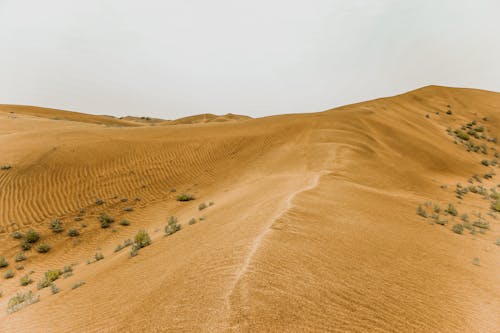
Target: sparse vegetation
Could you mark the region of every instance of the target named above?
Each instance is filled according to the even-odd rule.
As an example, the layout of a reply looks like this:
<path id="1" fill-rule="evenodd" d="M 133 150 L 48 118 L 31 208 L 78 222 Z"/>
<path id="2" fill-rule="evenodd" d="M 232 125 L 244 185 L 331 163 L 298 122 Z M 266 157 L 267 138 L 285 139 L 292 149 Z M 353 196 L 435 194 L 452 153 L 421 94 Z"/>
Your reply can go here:
<path id="1" fill-rule="evenodd" d="M 21 243 L 21 249 L 25 251 L 31 250 L 31 244 L 29 242 L 25 241 L 26 242 Z"/>
<path id="2" fill-rule="evenodd" d="M 98 205 L 103 205 L 104 203 L 105 202 L 101 199 L 96 199 L 95 204 Z"/>
<path id="3" fill-rule="evenodd" d="M 6 257 L 0 256 L 0 268 L 3 268 L 8 266 L 9 265 L 7 260 L 4 258 Z"/>
<path id="4" fill-rule="evenodd" d="M 208 207 L 207 206 L 205 203 L 201 203 L 200 205 L 199 203 L 198 210 L 200 211 Z"/>
<path id="5" fill-rule="evenodd" d="M 7 270 L 4 274 L 4 278 L 6 279 L 10 279 L 14 277 L 15 276 L 15 272 L 12 270 L 11 269 Z"/>
<path id="6" fill-rule="evenodd" d="M 94 255 L 95 261 L 99 261 L 104 259 L 104 255 L 100 252 L 98 252 Z"/>
<path id="7" fill-rule="evenodd" d="M 446 211 L 449 214 L 455 216 L 457 216 L 458 213 L 456 209 L 453 205 L 453 204 L 450 203 L 447 208 Z"/>
<path id="8" fill-rule="evenodd" d="M 479 258 L 475 257 L 472 262 L 474 265 L 478 266 L 480 265 L 480 261 Z"/>
<path id="9" fill-rule="evenodd" d="M 197 222 L 195 218 L 191 218 L 188 223 L 190 225 L 192 225 L 196 223 Z"/>
<path id="10" fill-rule="evenodd" d="M 491 207 L 492 209 L 493 210 L 497 212 L 500 212 L 500 200 L 495 201 L 497 202 L 492 203 Z"/>
<path id="11" fill-rule="evenodd" d="M 143 229 L 141 230 L 139 230 L 134 239 L 134 241 L 136 245 L 138 248 L 142 248 L 150 245 L 151 244 L 151 240 L 149 234 Z"/>
<path id="12" fill-rule="evenodd" d="M 130 224 L 130 222 L 128 220 L 124 219 L 120 221 L 120 225 L 125 226 L 129 226 Z"/>
<path id="13" fill-rule="evenodd" d="M 72 285 L 72 288 L 73 290 L 78 288 L 84 285 L 85 283 L 84 281 L 80 281 L 75 283 Z"/>
<path id="14" fill-rule="evenodd" d="M 20 232 L 18 231 L 14 231 L 12 234 L 12 238 L 15 239 L 21 239 L 25 236 Z"/>
<path id="15" fill-rule="evenodd" d="M 107 213 L 102 213 L 99 218 L 99 220 L 101 224 L 101 228 L 109 228 L 112 222 L 113 224 L 114 220 L 114 219 L 106 214 Z"/>
<path id="16" fill-rule="evenodd" d="M 133 207 L 125 207 L 124 210 L 126 212 L 132 212 L 134 210 Z"/>
<path id="17" fill-rule="evenodd" d="M 19 252 L 15 257 L 15 261 L 17 262 L 24 261 L 26 258 L 26 256 L 24 252 Z"/>
<path id="18" fill-rule="evenodd" d="M 455 224 L 454 226 L 453 224 L 452 231 L 458 234 L 462 234 L 464 228 L 462 224 Z"/>
<path id="19" fill-rule="evenodd" d="M 52 294 L 56 294 L 59 293 L 60 290 L 55 283 L 53 283 L 49 286 L 51 287 L 51 292 Z"/>
<path id="20" fill-rule="evenodd" d="M 31 229 L 27 231 L 26 236 L 26 242 L 30 243 L 34 243 L 38 241 L 40 238 L 40 236 L 38 232 L 32 229 Z"/>
<path id="21" fill-rule="evenodd" d="M 7 307 L 7 311 L 8 313 L 12 313 L 18 311 L 27 306 L 37 302 L 39 301 L 39 297 L 38 295 L 34 295 L 32 291 L 28 291 L 27 293 L 17 293 L 16 296 L 12 297 L 9 301 Z"/>
<path id="22" fill-rule="evenodd" d="M 10 165 L 2 165 L 1 167 L 0 165 L 0 170 L 9 170 L 13 167 Z"/>
<path id="23" fill-rule="evenodd" d="M 22 277 L 21 276 L 20 282 L 21 286 L 26 286 L 32 283 L 33 281 L 30 276 L 31 275 L 27 274 Z"/>
<path id="24" fill-rule="evenodd" d="M 58 269 L 54 269 L 56 270 L 51 270 L 47 271 L 44 275 L 44 278 L 38 282 L 37 287 L 38 289 L 42 289 L 48 287 L 62 275 L 62 271 Z"/>
<path id="25" fill-rule="evenodd" d="M 50 229 L 55 233 L 60 233 L 65 230 L 64 229 L 60 220 L 56 219 L 52 221 L 50 225 Z"/>
<path id="26" fill-rule="evenodd" d="M 72 237 L 76 237 L 80 235 L 80 232 L 76 229 L 70 229 L 68 232 L 68 236 Z"/>
<path id="27" fill-rule="evenodd" d="M 180 230 L 181 230 L 181 226 L 178 222 L 177 218 L 173 216 L 171 216 L 168 221 L 168 223 L 166 227 L 165 228 L 165 233 L 167 236 L 171 235 Z"/>
<path id="28" fill-rule="evenodd" d="M 178 196 L 177 196 L 176 200 L 179 201 L 190 201 L 195 199 L 196 198 L 192 195 L 188 194 L 183 194 Z"/>
<path id="29" fill-rule="evenodd" d="M 46 253 L 50 251 L 51 250 L 51 246 L 50 245 L 46 243 L 44 243 L 40 244 L 37 248 L 37 252 L 42 253 Z"/>
<path id="30" fill-rule="evenodd" d="M 417 211 L 416 211 L 418 215 L 422 217 L 427 218 L 427 213 L 424 208 L 420 205 L 417 207 Z"/>

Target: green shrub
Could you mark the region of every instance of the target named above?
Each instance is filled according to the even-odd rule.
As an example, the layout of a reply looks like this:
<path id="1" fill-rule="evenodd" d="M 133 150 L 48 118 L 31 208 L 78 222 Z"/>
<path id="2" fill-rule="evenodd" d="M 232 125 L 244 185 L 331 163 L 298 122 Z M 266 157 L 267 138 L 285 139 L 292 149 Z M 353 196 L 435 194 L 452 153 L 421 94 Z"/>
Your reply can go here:
<path id="1" fill-rule="evenodd" d="M 139 230 L 134 239 L 135 244 L 140 248 L 146 247 L 147 246 L 151 244 L 151 240 L 149 234 L 143 229 L 141 230 Z"/>
<path id="2" fill-rule="evenodd" d="M 115 253 L 121 251 L 124 247 L 122 244 L 118 244 L 115 249 L 114 251 Z"/>
<path id="3" fill-rule="evenodd" d="M 422 217 L 427 218 L 427 214 L 424 208 L 420 205 L 417 207 L 417 211 L 416 211 L 418 215 Z"/>
<path id="4" fill-rule="evenodd" d="M 201 203 L 198 207 L 199 211 L 203 210 L 203 209 L 207 208 L 207 205 L 205 203 Z"/>
<path id="5" fill-rule="evenodd" d="M 26 236 L 26 242 L 30 243 L 34 243 L 38 241 L 40 238 L 40 236 L 38 232 L 32 229 L 31 229 L 27 231 Z"/>
<path id="6" fill-rule="evenodd" d="M 490 164 L 488 160 L 483 160 L 482 159 L 481 164 L 485 166 L 489 166 Z"/>
<path id="7" fill-rule="evenodd" d="M 8 266 L 9 265 L 7 260 L 4 258 L 6 257 L 0 256 L 0 268 L 3 268 Z"/>
<path id="8" fill-rule="evenodd" d="M 458 213 L 456 209 L 453 205 L 453 204 L 450 203 L 448 206 L 448 208 L 446 210 L 447 213 L 454 216 L 457 216 Z"/>
<path id="9" fill-rule="evenodd" d="M 27 274 L 22 277 L 21 276 L 20 282 L 21 286 L 26 286 L 32 283 L 33 281 L 30 276 L 30 275 Z"/>
<path id="10" fill-rule="evenodd" d="M 454 131 L 457 137 L 463 140 L 468 141 L 469 139 L 469 135 L 466 133 L 462 131 L 457 129 L 457 130 Z"/>
<path id="11" fill-rule="evenodd" d="M 128 239 L 124 241 L 124 246 L 127 247 L 132 245 L 133 243 L 134 242 L 130 239 Z"/>
<path id="12" fill-rule="evenodd" d="M 72 288 L 73 290 L 78 288 L 84 285 L 85 283 L 84 281 L 80 281 L 75 283 L 72 285 Z"/>
<path id="13" fill-rule="evenodd" d="M 4 274 L 4 278 L 7 279 L 13 278 L 15 276 L 15 272 L 14 271 L 9 269 L 10 270 L 7 270 Z"/>
<path id="14" fill-rule="evenodd" d="M 188 194 L 184 194 L 177 196 L 177 201 L 190 201 L 195 199 L 196 198 L 192 195 Z"/>
<path id="15" fill-rule="evenodd" d="M 16 231 L 12 233 L 12 238 L 15 239 L 21 239 L 25 236 L 21 233 L 22 232 Z"/>
<path id="16" fill-rule="evenodd" d="M 94 257 L 95 259 L 95 261 L 99 261 L 104 259 L 104 257 L 102 253 L 98 252 L 97 252 Z"/>
<path id="17" fill-rule="evenodd" d="M 24 241 L 26 242 L 21 243 L 21 249 L 25 251 L 31 250 L 31 243 Z"/>
<path id="18" fill-rule="evenodd" d="M 72 237 L 76 237 L 80 235 L 80 232 L 76 229 L 70 229 L 68 232 L 68 236 Z"/>
<path id="19" fill-rule="evenodd" d="M 453 224 L 452 231 L 458 234 L 462 234 L 464 228 L 462 224 L 455 224 L 454 226 Z"/>
<path id="20" fill-rule="evenodd" d="M 60 220 L 56 219 L 52 221 L 50 225 L 50 229 L 55 233 L 59 233 L 63 231 L 64 229 Z"/>
<path id="21" fill-rule="evenodd" d="M 34 295 L 32 291 L 28 291 L 27 293 L 17 293 L 16 296 L 12 297 L 9 301 L 7 307 L 7 311 L 8 313 L 12 313 L 20 310 L 26 306 L 30 305 L 39 301 L 39 297 L 38 295 Z"/>
<path id="22" fill-rule="evenodd" d="M 0 168 L 0 170 L 10 170 L 12 168 L 11 165 L 1 165 Z"/>
<path id="23" fill-rule="evenodd" d="M 120 225 L 125 226 L 129 226 L 130 224 L 130 222 L 128 220 L 124 219 L 120 221 Z"/>
<path id="24" fill-rule="evenodd" d="M 136 245 L 133 245 L 131 249 L 130 256 L 130 257 L 134 257 L 138 255 L 138 252 L 140 248 Z"/>
<path id="25" fill-rule="evenodd" d="M 495 201 L 497 202 L 492 203 L 491 208 L 495 211 L 500 212 L 500 200 Z"/>
<path id="26" fill-rule="evenodd" d="M 37 252 L 42 253 L 46 253 L 50 251 L 51 247 L 50 245 L 46 243 L 44 243 L 40 244 L 37 248 Z"/>
<path id="27" fill-rule="evenodd" d="M 51 287 L 51 292 L 52 294 L 56 294 L 60 291 L 58 287 L 57 287 L 55 283 L 53 283 L 49 286 Z"/>
<path id="28" fill-rule="evenodd" d="M 478 220 L 474 222 L 473 221 L 473 226 L 483 229 L 489 229 L 489 222 L 482 220 Z"/>
<path id="29" fill-rule="evenodd" d="M 101 228 L 106 228 L 110 227 L 111 223 L 115 222 L 114 221 L 114 219 L 106 214 L 107 213 L 102 213 L 99 218 L 100 224 L 101 222 Z"/>
<path id="30" fill-rule="evenodd" d="M 168 235 L 166 236 L 171 235 L 180 230 L 181 230 L 181 225 L 177 223 L 177 218 L 173 216 L 172 215 L 169 219 L 167 226 L 165 228 L 165 234 Z"/>
<path id="31" fill-rule="evenodd" d="M 15 261 L 17 262 L 24 261 L 26 258 L 26 256 L 24 252 L 22 252 L 18 253 L 15 257 Z"/>
<path id="32" fill-rule="evenodd" d="M 193 218 L 189 220 L 188 224 L 191 225 L 195 224 L 196 223 L 196 219 L 194 218 Z"/>

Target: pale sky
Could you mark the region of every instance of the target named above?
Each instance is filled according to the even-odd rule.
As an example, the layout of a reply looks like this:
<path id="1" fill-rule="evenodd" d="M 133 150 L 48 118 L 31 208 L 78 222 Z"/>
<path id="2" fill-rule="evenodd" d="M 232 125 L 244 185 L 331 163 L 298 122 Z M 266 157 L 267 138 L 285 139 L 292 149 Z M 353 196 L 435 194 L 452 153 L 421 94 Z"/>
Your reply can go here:
<path id="1" fill-rule="evenodd" d="M 395 94 L 431 84 L 477 88 L 500 91 L 500 0 L 494 0 L 215 0 L 0 0 L 0 103 L 37 105 L 97 114 L 149 116 L 170 119 L 200 113 L 224 114 L 229 112 L 254 116 L 288 113 L 320 111 L 342 105 Z"/>

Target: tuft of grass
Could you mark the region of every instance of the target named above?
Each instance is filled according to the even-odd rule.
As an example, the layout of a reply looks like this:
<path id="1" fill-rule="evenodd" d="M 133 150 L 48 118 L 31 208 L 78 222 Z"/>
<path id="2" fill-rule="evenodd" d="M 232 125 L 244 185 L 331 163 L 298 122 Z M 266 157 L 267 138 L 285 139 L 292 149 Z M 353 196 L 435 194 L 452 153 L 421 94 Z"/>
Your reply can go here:
<path id="1" fill-rule="evenodd" d="M 10 165 L 1 165 L 0 168 L 0 170 L 9 170 L 13 167 Z"/>
<path id="2" fill-rule="evenodd" d="M 124 197 L 119 200 L 123 203 L 128 201 L 128 199 Z"/>
<path id="3" fill-rule="evenodd" d="M 20 282 L 21 286 L 26 286 L 32 283 L 33 281 L 30 276 L 31 275 L 27 274 L 22 277 L 21 276 Z"/>
<path id="4" fill-rule="evenodd" d="M 139 247 L 137 245 L 133 245 L 131 249 L 130 256 L 131 258 L 136 256 L 138 255 Z"/>
<path id="5" fill-rule="evenodd" d="M 52 221 L 50 225 L 50 229 L 55 233 L 60 233 L 65 230 L 64 229 L 62 225 L 62 221 L 56 219 Z"/>
<path id="6" fill-rule="evenodd" d="M 207 208 L 207 205 L 205 203 L 201 203 L 200 205 L 199 203 L 198 210 L 200 211 Z"/>
<path id="7" fill-rule="evenodd" d="M 96 199 L 95 203 L 96 205 L 100 205 L 104 204 L 104 201 L 101 199 Z"/>
<path id="8" fill-rule="evenodd" d="M 191 225 L 195 224 L 197 222 L 195 218 L 193 218 L 189 220 L 188 224 Z"/>
<path id="9" fill-rule="evenodd" d="M 6 257 L 0 256 L 0 268 L 3 268 L 8 266 L 9 264 L 7 260 L 4 258 Z"/>
<path id="10" fill-rule="evenodd" d="M 24 252 L 19 252 L 15 257 L 15 261 L 18 262 L 20 262 L 26 260 L 26 256 Z"/>
<path id="11" fill-rule="evenodd" d="M 51 287 L 51 292 L 52 294 L 56 294 L 59 293 L 60 290 L 55 283 L 53 283 L 49 286 Z"/>
<path id="12" fill-rule="evenodd" d="M 139 248 L 142 248 L 150 245 L 151 243 L 151 239 L 148 233 L 143 229 L 141 230 L 139 230 L 134 239 L 134 241 L 135 245 Z"/>
<path id="13" fill-rule="evenodd" d="M 70 229 L 68 232 L 68 236 L 72 237 L 76 237 L 80 235 L 80 232 L 76 229 Z"/>
<path id="14" fill-rule="evenodd" d="M 422 217 L 427 218 L 427 213 L 424 208 L 420 205 L 417 208 L 416 213 L 418 213 L 416 214 Z"/>
<path id="15" fill-rule="evenodd" d="M 453 216 L 457 216 L 458 212 L 454 206 L 452 205 L 454 204 L 449 203 L 449 204 L 446 210 L 445 211 L 449 214 Z"/>
<path id="16" fill-rule="evenodd" d="M 124 247 L 122 244 L 118 244 L 115 249 L 114 251 L 115 253 L 121 251 Z"/>
<path id="17" fill-rule="evenodd" d="M 165 234 L 168 236 L 173 234 L 180 230 L 181 230 L 181 226 L 178 222 L 177 218 L 173 216 L 171 216 L 168 221 L 168 223 L 166 227 L 165 228 Z"/>
<path id="18" fill-rule="evenodd" d="M 115 222 L 114 221 L 114 219 L 106 214 L 107 213 L 102 213 L 99 218 L 100 224 L 101 222 L 101 228 L 106 228 L 110 227 L 111 223 Z"/>
<path id="19" fill-rule="evenodd" d="M 123 210 L 126 212 L 132 212 L 134 210 L 133 207 L 125 207 Z"/>
<path id="20" fill-rule="evenodd" d="M 462 234 L 464 229 L 463 225 L 461 224 L 455 224 L 454 226 L 453 224 L 452 231 L 458 234 Z"/>
<path id="21" fill-rule="evenodd" d="M 493 210 L 497 212 L 500 212 L 500 200 L 495 201 L 497 202 L 492 203 L 491 207 L 492 209 Z"/>
<path id="22" fill-rule="evenodd" d="M 21 239 L 25 236 L 21 233 L 22 232 L 16 231 L 12 233 L 12 238 L 15 239 Z"/>
<path id="23" fill-rule="evenodd" d="M 104 255 L 100 252 L 98 252 L 94 255 L 95 261 L 99 261 L 104 259 Z"/>
<path id="24" fill-rule="evenodd" d="M 73 290 L 78 288 L 84 285 L 85 283 L 84 281 L 80 281 L 75 283 L 72 285 L 72 288 Z"/>
<path id="25" fill-rule="evenodd" d="M 188 194 L 182 194 L 178 196 L 177 196 L 176 200 L 179 201 L 190 201 L 195 199 L 196 198 L 192 195 Z"/>
<path id="26" fill-rule="evenodd" d="M 31 250 L 32 244 L 26 241 L 22 243 L 21 244 L 21 248 L 24 252 L 25 251 Z"/>
<path id="27" fill-rule="evenodd" d="M 11 269 L 7 270 L 4 274 L 4 278 L 6 279 L 10 279 L 14 277 L 15 276 L 15 272 L 12 270 Z"/>
<path id="28" fill-rule="evenodd" d="M 29 243 L 33 243 L 37 242 L 40 238 L 40 236 L 38 232 L 32 229 L 28 230 L 25 237 L 26 237 L 26 242 Z"/>
<path id="29" fill-rule="evenodd" d="M 473 221 L 473 226 L 483 229 L 489 229 L 489 222 L 488 222 L 484 220 L 478 220 L 474 222 Z"/>
<path id="30" fill-rule="evenodd" d="M 62 275 L 62 271 L 58 269 L 54 269 L 56 270 L 51 270 L 47 271 L 44 275 L 44 278 L 38 282 L 37 287 L 38 289 L 42 289 L 48 287 Z"/>
<path id="31" fill-rule="evenodd" d="M 27 306 L 35 303 L 39 301 L 39 297 L 38 295 L 34 295 L 32 291 L 28 291 L 27 293 L 17 293 L 16 296 L 12 297 L 9 301 L 7 307 L 7 312 L 10 313 L 16 312 Z"/>
<path id="32" fill-rule="evenodd" d="M 51 246 L 50 245 L 46 243 L 44 243 L 40 244 L 37 248 L 37 252 L 42 253 L 46 253 L 50 251 L 51 250 Z"/>
<path id="33" fill-rule="evenodd" d="M 130 225 L 130 221 L 129 221 L 125 219 L 124 219 L 122 220 L 121 220 L 119 224 L 123 226 L 128 226 Z"/>
<path id="34" fill-rule="evenodd" d="M 479 266 L 480 264 L 480 259 L 476 257 L 475 257 L 472 262 L 474 265 Z"/>

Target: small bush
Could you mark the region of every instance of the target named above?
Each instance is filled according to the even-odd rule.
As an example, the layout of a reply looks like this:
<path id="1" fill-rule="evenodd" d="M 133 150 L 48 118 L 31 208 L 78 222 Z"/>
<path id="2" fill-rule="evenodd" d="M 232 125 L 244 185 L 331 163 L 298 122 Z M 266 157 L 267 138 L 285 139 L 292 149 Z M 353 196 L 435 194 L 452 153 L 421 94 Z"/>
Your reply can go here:
<path id="1" fill-rule="evenodd" d="M 167 236 L 171 235 L 180 230 L 181 230 L 181 225 L 177 223 L 177 218 L 173 216 L 171 216 L 168 221 L 168 223 L 166 227 L 165 228 L 165 233 Z"/>
<path id="2" fill-rule="evenodd" d="M 125 207 L 124 210 L 126 212 L 132 212 L 134 210 L 133 207 Z"/>
<path id="3" fill-rule="evenodd" d="M 95 259 L 95 261 L 99 261 L 104 259 L 104 257 L 102 253 L 98 252 L 97 252 L 94 257 Z"/>
<path id="4" fill-rule="evenodd" d="M 72 266 L 65 266 L 63 269 L 63 273 L 66 273 L 73 272 L 73 270 Z"/>
<path id="5" fill-rule="evenodd" d="M 200 211 L 208 207 L 207 206 L 205 203 L 201 203 L 198 207 L 199 212 Z"/>
<path id="6" fill-rule="evenodd" d="M 42 289 L 48 287 L 62 275 L 62 271 L 57 269 L 55 270 L 50 270 L 46 272 L 43 279 L 38 282 L 37 287 L 38 289 Z"/>
<path id="7" fill-rule="evenodd" d="M 124 246 L 127 247 L 132 245 L 133 243 L 131 239 L 128 239 L 124 241 Z"/>
<path id="8" fill-rule="evenodd" d="M 50 229 L 55 233 L 61 233 L 64 229 L 60 220 L 56 219 L 57 220 L 53 220 L 50 225 Z"/>
<path id="9" fill-rule="evenodd" d="M 46 253 L 50 251 L 51 250 L 51 246 L 50 245 L 46 243 L 44 243 L 40 244 L 37 248 L 37 252 L 42 253 Z"/>
<path id="10" fill-rule="evenodd" d="M 31 250 L 31 243 L 24 241 L 26 242 L 21 243 L 21 246 L 22 250 L 26 251 Z"/>
<path id="11" fill-rule="evenodd" d="M 193 218 L 189 220 L 188 224 L 191 225 L 195 224 L 197 222 L 195 218 Z"/>
<path id="12" fill-rule="evenodd" d="M 27 274 L 22 277 L 21 276 L 20 282 L 21 286 L 26 286 L 32 283 L 33 281 L 29 275 Z"/>
<path id="13" fill-rule="evenodd" d="M 38 232 L 32 229 L 31 229 L 27 231 L 26 236 L 26 242 L 30 243 L 34 243 L 38 241 L 40 238 L 40 236 Z"/>
<path id="14" fill-rule="evenodd" d="M 492 203 L 491 208 L 495 211 L 500 212 L 500 200 L 495 201 L 497 202 Z"/>
<path id="15" fill-rule="evenodd" d="M 68 232 L 68 236 L 72 237 L 76 237 L 80 235 L 80 232 L 76 229 L 70 229 Z"/>
<path id="16" fill-rule="evenodd" d="M 130 222 L 128 220 L 124 219 L 120 221 L 120 225 L 125 226 L 129 226 L 130 224 Z"/>
<path id="17" fill-rule="evenodd" d="M 122 198 L 119 200 L 123 203 L 128 201 L 128 199 L 126 198 Z"/>
<path id="18" fill-rule="evenodd" d="M 130 256 L 130 257 L 134 257 L 138 255 L 138 252 L 140 248 L 136 245 L 133 245 L 131 249 Z"/>
<path id="19" fill-rule="evenodd" d="M 6 257 L 0 256 L 0 268 L 3 268 L 8 266 L 9 265 L 7 260 L 4 258 Z"/>
<path id="20" fill-rule="evenodd" d="M 84 285 L 85 283 L 84 281 L 80 281 L 75 283 L 72 285 L 72 288 L 73 290 L 78 288 Z"/>
<path id="21" fill-rule="evenodd" d="M 56 286 L 57 285 L 53 283 L 49 286 L 51 287 L 51 292 L 52 294 L 56 294 L 59 293 L 60 289 Z"/>
<path id="22" fill-rule="evenodd" d="M 11 165 L 2 165 L 1 167 L 0 165 L 0 170 L 10 170 L 12 168 Z"/>
<path id="23" fill-rule="evenodd" d="M 25 236 L 21 233 L 22 232 L 16 231 L 12 233 L 12 238 L 15 239 L 21 239 Z"/>
<path id="24" fill-rule="evenodd" d="M 464 229 L 463 225 L 461 224 L 455 224 L 454 226 L 453 224 L 452 231 L 458 234 L 462 234 Z"/>
<path id="25" fill-rule="evenodd" d="M 122 244 L 118 244 L 115 249 L 114 251 L 115 253 L 121 251 L 124 247 Z"/>
<path id="26" fill-rule="evenodd" d="M 453 204 L 450 203 L 448 206 L 448 208 L 446 210 L 447 213 L 454 216 L 457 216 L 458 213 L 456 209 L 453 205 Z"/>
<path id="27" fill-rule="evenodd" d="M 102 213 L 99 218 L 100 224 L 101 222 L 101 228 L 106 228 L 110 227 L 111 223 L 115 222 L 114 221 L 114 219 L 106 214 L 107 213 Z"/>
<path id="28" fill-rule="evenodd" d="M 96 205 L 100 205 L 104 204 L 104 201 L 101 199 L 96 199 L 95 203 Z"/>
<path id="29" fill-rule="evenodd" d="M 472 262 L 474 265 L 478 266 L 480 265 L 480 261 L 479 258 L 475 257 Z"/>
<path id="30" fill-rule="evenodd" d="M 13 297 L 9 300 L 7 308 L 7 313 L 12 313 L 20 310 L 26 306 L 30 305 L 39 301 L 39 296 L 32 293 L 32 291 L 28 291 L 27 293 L 18 293 Z"/>
<path id="31" fill-rule="evenodd" d="M 489 166 L 490 164 L 488 160 L 483 160 L 482 159 L 481 164 L 485 166 Z"/>
<path id="32" fill-rule="evenodd" d="M 9 269 L 10 270 L 7 270 L 4 274 L 4 278 L 7 279 L 13 278 L 15 276 L 15 272 L 14 271 Z"/>
<path id="33" fill-rule="evenodd" d="M 15 257 L 15 261 L 18 262 L 26 260 L 26 256 L 24 252 L 22 252 L 18 253 Z"/>
<path id="34" fill-rule="evenodd" d="M 135 244 L 140 248 L 146 247 L 147 246 L 151 244 L 151 240 L 149 234 L 143 229 L 144 230 L 139 230 L 134 239 Z"/>
<path id="35" fill-rule="evenodd" d="M 482 220 L 478 220 L 474 222 L 473 221 L 473 226 L 483 229 L 489 229 L 489 222 Z"/>
<path id="36" fill-rule="evenodd" d="M 177 201 L 190 201 L 195 199 L 196 198 L 192 195 L 188 194 L 183 194 L 176 197 Z"/>
<path id="37" fill-rule="evenodd" d="M 427 218 L 427 214 L 424 208 L 420 205 L 417 207 L 417 211 L 416 211 L 418 215 L 422 217 Z"/>

